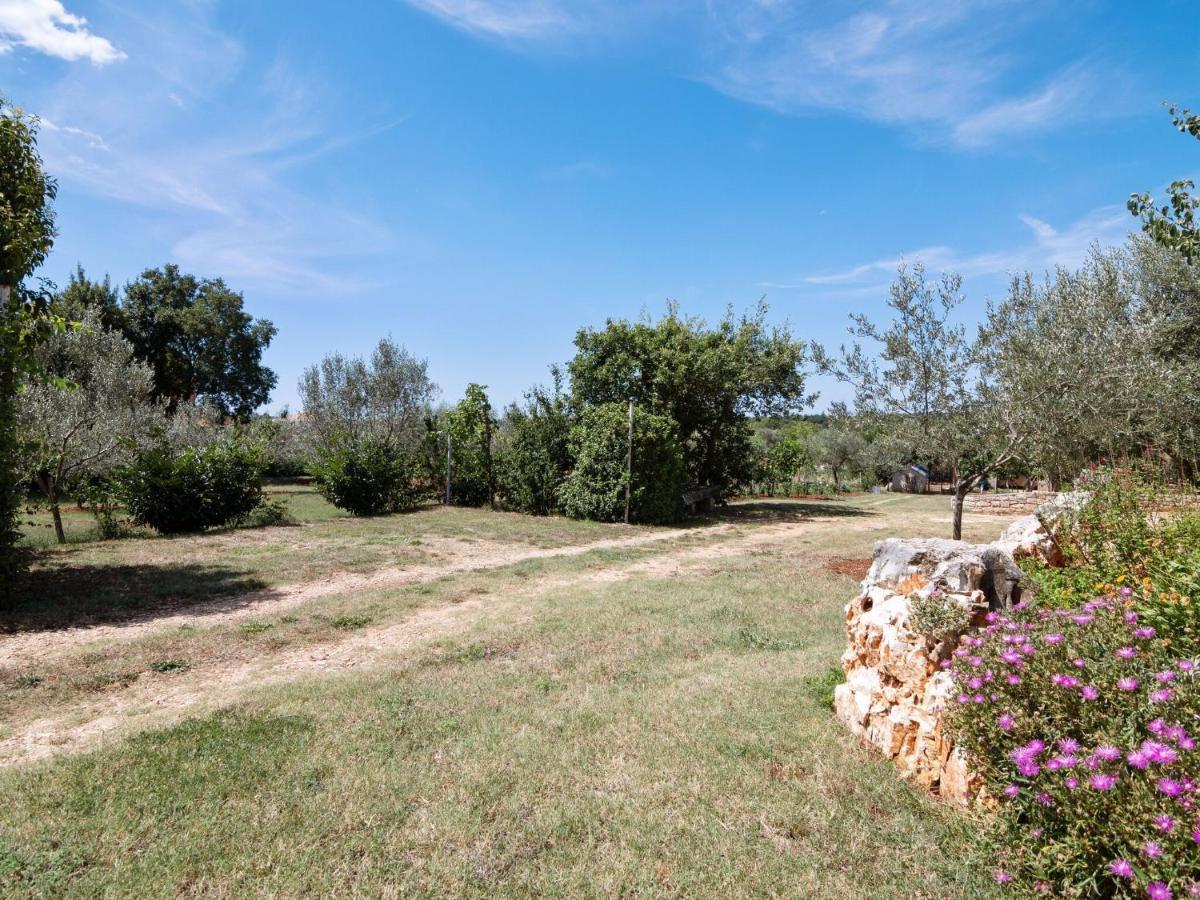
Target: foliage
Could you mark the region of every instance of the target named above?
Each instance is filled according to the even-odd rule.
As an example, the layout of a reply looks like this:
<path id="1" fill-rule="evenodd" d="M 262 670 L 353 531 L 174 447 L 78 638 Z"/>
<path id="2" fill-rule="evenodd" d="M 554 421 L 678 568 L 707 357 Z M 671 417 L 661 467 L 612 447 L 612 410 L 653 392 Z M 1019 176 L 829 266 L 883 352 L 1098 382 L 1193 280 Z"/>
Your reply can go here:
<path id="1" fill-rule="evenodd" d="M 119 484 L 112 476 L 104 476 L 90 480 L 78 489 L 77 496 L 79 501 L 94 517 L 100 539 L 110 540 L 122 537 L 127 533 L 126 520 L 122 517 L 123 509 Z"/>
<path id="2" fill-rule="evenodd" d="M 464 397 L 459 403 L 430 423 L 431 436 L 435 444 L 443 446 L 447 435 L 450 439 L 451 457 L 451 502 L 459 505 L 476 506 L 494 503 L 496 488 L 496 476 L 492 445 L 496 421 L 484 386 L 472 383 L 467 386 Z M 431 477 L 435 483 L 445 483 L 445 455 L 433 451 L 428 457 L 438 465 Z"/>
<path id="3" fill-rule="evenodd" d="M 1074 597 L 1084 596 L 1087 588 L 1132 591 L 1130 601 L 1146 623 L 1156 627 L 1184 652 L 1200 652 L 1200 516 L 1172 516 L 1172 507 L 1189 496 L 1167 486 L 1160 473 L 1146 467 L 1132 468 L 1093 466 L 1077 479 L 1076 488 L 1088 492 L 1088 502 L 1056 524 L 1057 540 L 1066 560 L 1065 574 L 1043 571 L 1035 573 L 1042 585 L 1056 587 Z"/>
<path id="4" fill-rule="evenodd" d="M 304 370 L 299 386 L 305 416 L 312 423 L 316 447 L 332 451 L 345 440 L 358 441 L 369 436 L 398 446 L 407 451 L 415 449 L 424 436 L 424 417 L 438 389 L 428 376 L 426 361 L 417 359 L 390 339 L 382 339 L 377 345 L 369 362 L 357 357 L 347 358 L 337 353 L 326 356 L 320 363 Z"/>
<path id="5" fill-rule="evenodd" d="M 1127 891 L 1140 896 L 1169 896 L 1160 885 L 1182 897 L 1200 877 L 1195 846 L 1200 837 L 1195 816 L 1200 767 L 1193 731 L 1200 714 L 1200 691 L 1193 660 L 1181 657 L 1166 634 L 1144 624 L 1130 607 L 1130 590 L 1095 597 L 1079 607 L 1042 592 L 1038 608 L 1020 605 L 1008 614 L 990 613 L 983 633 L 965 639 L 951 663 L 956 695 L 947 719 L 948 730 L 1001 803 L 998 814 L 1003 834 L 997 879 L 1055 896 L 1109 896 Z"/>
<path id="6" fill-rule="evenodd" d="M 815 464 L 829 467 L 836 487 L 840 489 L 842 482 L 841 474 L 847 468 L 853 467 L 861 469 L 866 449 L 866 441 L 858 434 L 843 427 L 826 427 L 812 434 L 808 440 L 806 448 L 810 459 Z"/>
<path id="7" fill-rule="evenodd" d="M 267 461 L 262 446 L 248 440 L 236 430 L 224 430 L 218 439 L 203 447 L 189 447 L 179 451 L 163 438 L 137 453 L 131 463 L 120 471 L 117 476 L 122 498 L 134 521 L 151 527 L 163 534 L 194 532 L 244 522 L 262 502 L 262 475 Z"/>
<path id="8" fill-rule="evenodd" d="M 1143 231 L 1157 243 L 1182 254 L 1189 262 L 1194 263 L 1200 258 L 1200 230 L 1197 226 L 1196 212 L 1200 207 L 1200 197 L 1194 197 L 1188 192 L 1196 188 L 1192 179 L 1181 179 L 1171 183 L 1167 189 L 1170 203 L 1157 208 L 1149 193 L 1131 195 L 1127 205 L 1131 213 L 1141 219 Z M 1200 140 L 1200 115 L 1193 115 L 1189 109 L 1172 106 L 1168 110 L 1178 131 Z"/>
<path id="9" fill-rule="evenodd" d="M 570 438 L 573 417 L 556 373 L 553 393 L 541 388 L 534 388 L 527 394 L 524 407 L 513 404 L 506 412 L 502 430 L 503 441 L 499 463 L 500 490 L 509 505 L 520 511 L 544 516 L 557 510 L 559 489 L 570 471 L 573 463 Z"/>
<path id="10" fill-rule="evenodd" d="M 18 385 L 18 372 L 34 370 L 33 352 L 51 322 L 45 315 L 43 297 L 22 287 L 26 278 L 44 262 L 56 236 L 52 204 L 57 192 L 56 182 L 45 173 L 37 147 L 38 121 L 12 105 L 0 94 L 0 599 L 8 595 L 13 576 L 20 570 L 23 555 L 16 549 L 19 535 L 16 523 L 20 508 L 22 476 L 15 402 Z"/>
<path id="11" fill-rule="evenodd" d="M 971 624 L 973 611 L 951 597 L 936 590 L 928 594 L 916 594 L 911 597 L 909 625 L 912 630 L 927 637 L 935 644 L 965 633 Z"/>
<path id="12" fill-rule="evenodd" d="M 712 329 L 701 320 L 681 316 L 673 304 L 659 321 L 609 320 L 603 330 L 582 329 L 575 338 L 577 353 L 568 366 L 574 400 L 580 407 L 624 402 L 632 398 L 640 408 L 673 421 L 691 483 L 725 488 L 749 478 L 752 458 L 748 417 L 791 414 L 810 401 L 804 393 L 804 346 L 784 327 L 771 328 L 766 325 L 766 305 L 760 304 L 753 314 L 737 318 L 730 313 Z"/>
<path id="13" fill-rule="evenodd" d="M 688 477 L 674 422 L 666 417 L 638 409 L 634 415 L 633 476 L 631 485 L 627 477 L 628 407 L 620 402 L 588 407 L 570 434 L 575 467 L 559 489 L 559 502 L 564 512 L 574 517 L 605 521 L 620 521 L 624 518 L 626 486 L 630 486 L 630 521 L 642 523 L 676 522 L 683 514 L 682 494 L 686 488 Z"/>
<path id="14" fill-rule="evenodd" d="M 367 434 L 359 437 L 347 435 L 337 442 L 320 448 L 313 471 L 319 491 L 331 503 L 355 516 L 371 516 L 395 513 L 415 506 L 421 498 L 422 490 L 415 480 L 416 468 L 413 457 L 398 446 L 395 440 L 383 435 Z"/>
<path id="15" fill-rule="evenodd" d="M 278 416 L 258 416 L 251 421 L 251 428 L 267 447 L 268 460 L 267 477 L 292 478 L 307 475 L 314 459 L 311 423 L 303 419 L 294 419 L 285 412 Z"/>
<path id="16" fill-rule="evenodd" d="M 1010 407 L 985 397 L 985 386 L 978 367 L 981 341 L 968 339 L 965 328 L 951 319 L 963 300 L 960 275 L 947 274 L 936 284 L 928 283 L 923 266 L 900 266 L 887 302 L 894 319 L 883 329 L 863 315 L 853 315 L 851 333 L 880 345 L 879 360 L 868 355 L 857 341 L 835 358 L 819 346 L 814 352 L 819 367 L 854 388 L 856 411 L 865 424 L 887 424 L 908 449 L 908 462 L 928 461 L 951 470 L 955 489 L 955 508 L 952 537 L 961 538 L 962 498 L 985 477 L 1017 454 L 1020 434 L 1013 427 Z"/>
<path id="17" fill-rule="evenodd" d="M 161 409 L 150 401 L 152 374 L 148 366 L 133 359 L 133 348 L 119 333 L 105 329 L 96 310 L 84 310 L 84 319 L 78 326 L 50 337 L 36 351 L 37 367 L 58 379 L 35 378 L 26 384 L 17 401 L 28 475 L 47 496 L 59 543 L 65 542 L 59 502 L 64 493 L 87 477 L 105 472 L 119 463 L 133 441 L 147 434 L 161 418 Z"/>
<path id="18" fill-rule="evenodd" d="M 222 415 L 247 420 L 256 408 L 267 402 L 277 379 L 274 373 L 261 363 L 262 354 L 278 330 L 269 320 L 255 319 L 244 311 L 243 295 L 230 289 L 221 279 L 200 279 L 182 272 L 170 263 L 160 269 L 148 269 L 125 287 L 123 302 L 115 309 L 110 285 L 90 283 L 79 269 L 59 301 L 63 309 L 96 306 L 102 318 L 119 327 L 134 347 L 136 355 L 153 369 L 155 398 L 165 401 L 171 411 L 182 402 L 199 399 L 215 407 Z"/>
<path id="19" fill-rule="evenodd" d="M 1196 454 L 1196 427 L 1200 422 L 1200 383 L 1195 356 L 1171 352 L 1172 344 L 1188 345 L 1190 332 L 1200 326 L 1177 309 L 1172 301 L 1186 295 L 1185 282 L 1176 280 L 1181 266 L 1139 240 L 1131 250 L 1095 250 L 1076 273 L 1060 269 L 1039 285 L 1028 275 L 1013 281 L 1007 300 L 989 309 L 982 335 L 990 404 L 1010 409 L 1022 439 L 1021 455 L 1038 470 L 1047 473 L 1055 485 L 1069 481 L 1080 469 L 1100 456 L 1117 457 L 1132 455 L 1151 446 L 1191 460 Z"/>

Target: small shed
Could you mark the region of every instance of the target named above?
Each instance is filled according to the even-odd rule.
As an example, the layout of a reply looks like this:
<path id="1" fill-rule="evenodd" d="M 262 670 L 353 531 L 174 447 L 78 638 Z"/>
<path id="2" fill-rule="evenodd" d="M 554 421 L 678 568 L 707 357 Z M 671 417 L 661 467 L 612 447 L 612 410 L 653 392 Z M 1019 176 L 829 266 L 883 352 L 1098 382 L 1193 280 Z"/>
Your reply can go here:
<path id="1" fill-rule="evenodd" d="M 894 472 L 891 483 L 891 490 L 895 492 L 916 493 L 928 493 L 930 483 L 930 472 L 923 467 L 915 464 L 911 464 Z"/>

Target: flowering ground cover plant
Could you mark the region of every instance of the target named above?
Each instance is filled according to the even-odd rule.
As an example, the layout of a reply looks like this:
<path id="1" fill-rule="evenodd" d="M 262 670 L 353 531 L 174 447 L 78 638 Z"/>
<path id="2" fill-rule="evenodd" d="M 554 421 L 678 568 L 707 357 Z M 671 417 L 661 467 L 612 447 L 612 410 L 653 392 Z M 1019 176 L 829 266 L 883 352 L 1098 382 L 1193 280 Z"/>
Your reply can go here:
<path id="1" fill-rule="evenodd" d="M 1053 896 L 1136 896 L 1160 898 L 1200 896 L 1200 687 L 1195 659 L 1180 657 L 1169 641 L 1135 612 L 1135 590 L 1126 587 L 1075 606 L 1054 607 L 1043 592 L 1038 606 L 1019 605 L 1010 611 L 989 613 L 987 627 L 965 639 L 946 665 L 956 686 L 946 724 L 999 804 L 998 881 Z"/>

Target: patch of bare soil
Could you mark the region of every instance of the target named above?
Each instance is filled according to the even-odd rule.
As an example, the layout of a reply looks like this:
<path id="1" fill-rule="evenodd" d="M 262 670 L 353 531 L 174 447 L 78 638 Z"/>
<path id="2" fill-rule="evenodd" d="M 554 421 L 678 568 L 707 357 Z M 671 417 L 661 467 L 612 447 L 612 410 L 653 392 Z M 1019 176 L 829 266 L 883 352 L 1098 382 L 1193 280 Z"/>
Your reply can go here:
<path id="1" fill-rule="evenodd" d="M 824 567 L 827 571 L 860 581 L 865 578 L 872 562 L 871 558 L 844 558 L 830 561 Z"/>
<path id="2" fill-rule="evenodd" d="M 383 665 L 429 642 L 464 632 L 484 618 L 520 612 L 530 598 L 568 587 L 615 582 L 638 576 L 662 577 L 711 571 L 704 563 L 730 557 L 768 553 L 821 520 L 764 525 L 747 533 L 727 525 L 705 532 L 728 535 L 724 540 L 684 547 L 645 560 L 538 578 L 518 589 L 478 595 L 464 601 L 419 610 L 403 621 L 371 628 L 318 645 L 265 654 L 249 661 L 215 661 L 166 677 L 143 677 L 123 689 L 90 696 L 49 716 L 11 727 L 0 741 L 0 766 L 34 761 L 62 753 L 79 752 L 99 745 L 102 741 L 137 730 L 163 726 L 187 716 L 201 714 L 238 702 L 250 691 L 315 675 L 329 675 Z M 512 563 L 520 559 L 579 554 L 600 548 L 636 546 L 694 533 L 681 529 L 552 550 L 511 551 L 497 558 L 490 549 L 479 556 L 433 567 L 414 567 L 403 574 L 410 578 L 418 568 L 429 578 L 487 567 Z M 355 589 L 364 578 L 382 584 L 383 573 L 339 581 L 339 590 Z M 291 606 L 313 596 L 287 594 Z"/>

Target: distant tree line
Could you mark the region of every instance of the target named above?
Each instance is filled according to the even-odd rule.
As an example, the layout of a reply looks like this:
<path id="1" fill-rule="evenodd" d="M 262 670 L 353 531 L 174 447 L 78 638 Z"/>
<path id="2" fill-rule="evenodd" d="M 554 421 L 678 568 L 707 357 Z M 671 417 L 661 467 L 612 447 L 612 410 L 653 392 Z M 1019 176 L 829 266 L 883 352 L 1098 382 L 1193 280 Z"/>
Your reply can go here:
<path id="1" fill-rule="evenodd" d="M 7 591 L 22 563 L 17 516 L 28 489 L 36 490 L 49 506 L 57 538 L 66 540 L 60 506 L 68 497 L 93 509 L 105 535 L 121 532 L 118 510 L 164 533 L 280 520 L 286 513 L 261 493 L 265 475 L 312 475 L 330 501 L 358 516 L 394 513 L 431 500 L 612 521 L 669 522 L 684 516 L 684 493 L 701 487 L 722 499 L 742 491 L 831 492 L 883 483 L 900 467 L 919 462 L 947 478 L 955 498 L 954 536 L 961 534 L 962 499 L 986 480 L 1022 472 L 1065 486 L 1084 465 L 1101 458 L 1151 458 L 1183 479 L 1195 479 L 1200 461 L 1200 280 L 1191 182 L 1170 185 L 1171 205 L 1156 209 L 1143 194 L 1129 201 L 1146 232 L 1119 249 L 1095 250 L 1078 270 L 1019 276 L 974 329 L 957 319 L 964 297 L 959 276 L 930 277 L 921 266 L 901 266 L 889 293 L 887 322 L 853 315 L 850 342 L 835 350 L 805 343 L 786 326 L 768 324 L 765 304 L 709 324 L 670 305 L 660 318 L 618 319 L 576 332 L 574 356 L 520 401 L 498 411 L 482 384 L 471 384 L 455 404 L 442 403 L 425 362 L 388 337 L 365 360 L 333 353 L 303 373 L 300 416 L 258 416 L 277 380 L 261 360 L 277 329 L 245 311 L 244 297 L 219 278 L 198 278 L 170 265 L 148 270 L 119 289 L 78 269 L 60 291 L 32 276 L 53 247 L 55 182 L 44 171 L 37 150 L 37 120 L 0 100 L 0 591 Z M 806 376 L 814 370 L 831 374 L 851 387 L 853 401 L 812 416 Z M 1196 116 L 1172 109 L 1177 128 L 1200 138 Z"/>

